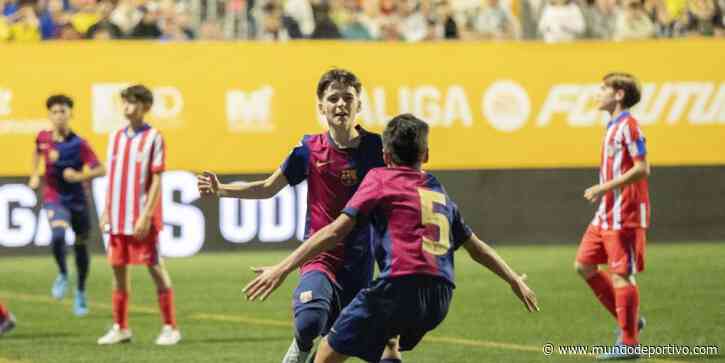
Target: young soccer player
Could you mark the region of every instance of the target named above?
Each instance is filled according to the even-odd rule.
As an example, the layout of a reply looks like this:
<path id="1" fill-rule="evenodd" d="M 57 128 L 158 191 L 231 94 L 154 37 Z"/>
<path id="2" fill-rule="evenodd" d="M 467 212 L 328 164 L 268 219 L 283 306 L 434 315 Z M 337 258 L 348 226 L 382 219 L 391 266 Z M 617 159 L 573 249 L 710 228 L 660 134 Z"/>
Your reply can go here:
<path id="1" fill-rule="evenodd" d="M 16 321 L 14 316 L 10 313 L 4 305 L 0 301 L 0 336 L 4 335 L 14 329 L 16 325 Z"/>
<path id="2" fill-rule="evenodd" d="M 199 189 L 202 195 L 211 195 L 249 199 L 259 199 L 270 198 L 287 185 L 295 185 L 307 179 L 308 185 L 306 238 L 329 223 L 340 212 L 357 188 L 362 179 L 370 169 L 384 165 L 382 158 L 382 142 L 380 136 L 355 125 L 355 119 L 360 109 L 361 83 L 353 73 L 340 69 L 332 69 L 322 75 L 317 86 L 318 109 L 325 118 L 329 128 L 328 132 L 304 136 L 280 168 L 265 180 L 247 183 L 220 184 L 215 174 L 207 172 L 199 176 Z M 369 227 L 363 225 L 348 236 L 347 243 L 340 242 L 335 248 L 318 256 L 301 267 L 300 281 L 293 294 L 294 326 L 294 339 L 282 363 L 305 362 L 316 338 L 327 333 L 342 307 L 346 306 L 360 289 L 369 286 L 373 273 L 373 260 L 369 247 L 371 235 Z M 390 356 L 397 356 L 396 348 L 391 347 Z M 256 273 L 264 272 L 265 268 L 258 268 Z"/>
<path id="3" fill-rule="evenodd" d="M 110 173 L 105 207 L 102 216 L 102 229 L 109 231 L 108 257 L 114 273 L 114 287 L 112 298 L 114 325 L 104 336 L 98 339 L 98 344 L 105 345 L 130 341 L 132 336 L 128 323 L 128 309 L 130 289 L 127 265 L 146 265 L 156 286 L 163 325 L 161 332 L 155 343 L 159 345 L 174 345 L 180 341 L 181 335 L 176 326 L 174 295 L 168 273 L 158 251 L 158 236 L 163 225 L 161 217 L 161 174 L 165 168 L 165 143 L 159 131 L 145 122 L 144 117 L 153 104 L 153 96 L 150 90 L 142 85 L 134 85 L 121 92 L 123 112 L 129 124 L 110 135 L 108 147 L 108 160 Z"/>
<path id="4" fill-rule="evenodd" d="M 385 168 L 378 168 L 370 171 L 339 217 L 315 234 L 282 262 L 265 271 L 245 287 L 244 292 L 250 300 L 264 299 L 281 284 L 289 273 L 299 265 L 319 254 L 332 248 L 352 230 L 358 221 L 370 221 L 377 237 L 374 250 L 380 269 L 380 275 L 371 288 L 360 291 L 334 324 L 329 335 L 321 342 L 315 363 L 343 362 L 351 355 L 369 362 L 376 362 L 386 343 L 392 337 L 399 336 L 401 350 L 412 350 L 428 331 L 432 330 L 442 322 L 448 311 L 454 286 L 454 251 L 462 245 L 475 261 L 486 267 L 510 284 L 512 289 L 530 312 L 538 310 L 535 294 L 524 282 L 524 277 L 517 274 L 500 258 L 494 250 L 476 236 L 464 222 L 457 207 L 434 176 L 421 170 L 421 164 L 428 160 L 428 125 L 412 115 L 406 114 L 392 118 L 383 133 Z"/>
<path id="5" fill-rule="evenodd" d="M 601 164 L 599 183 L 585 190 L 584 197 L 593 204 L 601 199 L 593 220 L 584 234 L 576 256 L 575 267 L 579 274 L 585 279 L 597 298 L 619 323 L 619 335 L 614 347 L 622 347 L 598 358 L 605 359 L 637 358 L 637 354 L 630 354 L 624 346 L 634 346 L 639 343 L 638 336 L 639 330 L 644 327 L 644 320 L 639 317 L 639 293 L 634 274 L 643 271 L 645 260 L 646 231 L 650 217 L 650 207 L 647 177 L 650 171 L 646 156 L 645 139 L 635 118 L 630 114 L 629 109 L 639 102 L 641 92 L 638 80 L 633 75 L 622 73 L 611 73 L 604 77 L 598 97 L 600 110 L 606 111 L 612 118 L 607 127 L 601 152 Z M 608 265 L 608 271 L 600 270 L 599 265 Z"/>
<path id="6" fill-rule="evenodd" d="M 31 188 L 36 189 L 40 183 L 40 159 L 44 159 L 45 165 L 43 196 L 44 205 L 51 228 L 51 242 L 53 254 L 59 269 L 59 274 L 53 284 L 51 291 L 53 297 L 60 300 L 65 296 L 67 286 L 68 274 L 66 263 L 66 229 L 71 227 L 77 236 L 73 247 L 78 277 L 74 303 L 74 313 L 78 316 L 84 316 L 89 312 L 85 294 L 85 284 L 88 274 L 90 262 L 87 244 L 90 228 L 89 205 L 84 184 L 91 179 L 105 174 L 105 169 L 88 143 L 73 132 L 69 126 L 74 104 L 72 99 L 65 95 L 51 95 L 46 102 L 46 106 L 52 126 L 50 130 L 41 131 L 37 134 L 33 156 L 33 168 L 29 182 Z M 84 172 L 84 165 L 88 168 Z"/>

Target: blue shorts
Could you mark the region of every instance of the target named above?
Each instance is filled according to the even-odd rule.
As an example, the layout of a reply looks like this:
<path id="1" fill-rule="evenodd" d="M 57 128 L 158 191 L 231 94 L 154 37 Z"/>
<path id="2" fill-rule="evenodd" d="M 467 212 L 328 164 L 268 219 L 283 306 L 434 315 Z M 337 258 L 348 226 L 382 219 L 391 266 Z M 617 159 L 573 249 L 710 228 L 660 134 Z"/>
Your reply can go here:
<path id="1" fill-rule="evenodd" d="M 439 325 L 447 314 L 452 296 L 453 285 L 442 279 L 424 275 L 413 275 L 397 278 L 375 280 L 371 288 L 360 291 L 350 304 L 344 309 L 328 334 L 328 343 L 336 352 L 350 356 L 354 356 L 369 362 L 378 362 L 389 339 L 400 335 L 400 351 L 411 350 L 419 343 L 426 333 Z"/>
<path id="2" fill-rule="evenodd" d="M 328 313 L 327 324 L 322 331 L 322 335 L 326 335 L 332 324 L 338 316 L 343 306 L 342 295 L 342 289 L 329 279 L 325 273 L 315 270 L 304 273 L 300 278 L 299 284 L 293 293 L 293 309 L 295 318 L 306 309 L 316 309 L 324 311 Z"/>
<path id="3" fill-rule="evenodd" d="M 76 241 L 81 241 L 87 238 L 90 228 L 90 220 L 88 210 L 85 206 L 76 208 L 65 206 L 59 203 L 47 203 L 44 205 L 51 228 L 61 227 L 66 228 L 71 227 L 76 235 Z"/>

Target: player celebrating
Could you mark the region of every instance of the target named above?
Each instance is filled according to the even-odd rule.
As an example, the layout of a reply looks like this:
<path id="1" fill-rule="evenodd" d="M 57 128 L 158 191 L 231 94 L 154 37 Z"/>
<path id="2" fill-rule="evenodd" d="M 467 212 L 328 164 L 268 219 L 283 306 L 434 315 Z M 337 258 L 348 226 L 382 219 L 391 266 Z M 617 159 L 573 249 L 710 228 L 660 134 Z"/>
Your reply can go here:
<path id="1" fill-rule="evenodd" d="M 124 115 L 128 120 L 128 125 L 111 134 L 108 146 L 108 156 L 110 172 L 106 201 L 101 220 L 102 228 L 109 231 L 108 257 L 114 273 L 114 288 L 112 299 L 114 324 L 107 334 L 98 339 L 98 344 L 104 345 L 130 341 L 132 336 L 128 323 L 129 277 L 126 265 L 145 264 L 157 288 L 159 305 L 164 325 L 156 341 L 157 345 L 174 345 L 180 341 L 181 335 L 176 326 L 175 309 L 170 278 L 158 253 L 158 235 L 163 225 L 161 217 L 161 175 L 165 167 L 165 143 L 159 131 L 144 122 L 144 116 L 150 109 L 153 103 L 153 96 L 150 90 L 142 85 L 134 85 L 122 91 L 121 96 Z"/>
<path id="2" fill-rule="evenodd" d="M 53 253 L 60 272 L 51 289 L 53 297 L 60 300 L 64 297 L 67 285 L 66 248 L 66 229 L 70 227 L 77 234 L 74 246 L 75 261 L 78 274 L 74 305 L 74 313 L 78 316 L 84 316 L 89 312 L 85 295 L 85 284 L 88 274 L 90 261 L 86 242 L 90 231 L 89 208 L 84 183 L 93 178 L 105 175 L 105 168 L 101 165 L 89 144 L 70 129 L 69 122 L 72 117 L 73 100 L 65 95 L 54 95 L 47 98 L 46 105 L 52 126 L 51 130 L 40 131 L 37 136 L 35 150 L 33 154 L 33 169 L 28 185 L 35 190 L 39 186 L 40 158 L 45 160 L 45 170 L 43 194 L 44 205 L 51 228 L 51 241 Z M 88 167 L 87 171 L 83 171 L 83 165 Z"/>
<path id="3" fill-rule="evenodd" d="M 650 219 L 650 207 L 647 178 L 649 174 L 649 165 L 646 159 L 645 139 L 637 123 L 628 110 L 640 101 L 640 84 L 633 75 L 621 73 L 612 73 L 605 76 L 598 96 L 600 109 L 609 113 L 612 118 L 608 124 L 601 153 L 601 166 L 599 184 L 589 187 L 584 193 L 585 198 L 593 204 L 601 198 L 598 210 L 583 237 L 577 253 L 575 268 L 591 288 L 598 299 L 618 322 L 620 332 L 612 354 L 600 355 L 600 359 L 637 358 L 630 349 L 624 347 L 638 345 L 638 332 L 644 325 L 644 320 L 639 318 L 639 294 L 634 274 L 643 270 L 647 227 Z M 606 272 L 598 268 L 599 264 L 607 264 L 609 268 Z"/>
<path id="4" fill-rule="evenodd" d="M 319 230 L 333 220 L 356 190 L 360 181 L 370 169 L 384 165 L 382 158 L 382 142 L 379 135 L 368 132 L 354 123 L 361 106 L 360 99 L 361 83 L 353 73 L 340 69 L 333 69 L 322 75 L 317 86 L 318 109 L 325 118 L 329 127 L 329 132 L 303 137 L 299 146 L 295 147 L 281 167 L 265 180 L 248 183 L 220 184 L 216 176 L 208 171 L 199 177 L 199 189 L 202 194 L 249 199 L 259 199 L 270 198 L 287 185 L 295 185 L 307 179 L 308 184 L 306 237 Z M 373 269 L 373 259 L 370 253 L 370 229 L 365 225 L 352 232 L 345 243 L 341 240 L 338 245 L 302 266 L 300 282 L 294 292 L 293 299 L 295 338 L 284 358 L 283 363 L 305 362 L 316 338 L 327 333 L 342 307 L 346 306 L 360 289 L 367 287 L 372 279 Z M 386 353 L 391 358 L 399 358 L 396 348 Z M 260 268 L 255 271 L 260 274 L 266 268 Z"/>
<path id="5" fill-rule="evenodd" d="M 464 222 L 455 203 L 450 199 L 437 179 L 421 170 L 421 164 L 428 160 L 428 125 L 410 114 L 404 114 L 396 117 L 389 122 L 383 134 L 385 167 L 370 171 L 339 217 L 329 225 L 320 230 L 281 263 L 267 270 L 247 285 L 244 290 L 249 299 L 265 298 L 280 285 L 293 269 L 322 252 L 331 249 L 355 227 L 358 220 L 370 220 L 377 237 L 373 250 L 380 267 L 380 275 L 371 288 L 360 291 L 334 324 L 329 335 L 321 342 L 315 363 L 343 362 L 351 355 L 369 362 L 376 362 L 388 339 L 400 335 L 400 350 L 409 350 L 415 347 L 425 334 L 440 324 L 447 314 L 454 286 L 453 252 L 462 245 L 475 261 L 488 268 L 510 284 L 512 289 L 530 311 L 538 310 L 535 294 L 525 284 L 524 277 L 518 275 L 485 243 L 478 239 Z"/>
<path id="6" fill-rule="evenodd" d="M 15 318 L 0 301 L 0 336 L 4 335 L 15 328 L 16 322 Z"/>

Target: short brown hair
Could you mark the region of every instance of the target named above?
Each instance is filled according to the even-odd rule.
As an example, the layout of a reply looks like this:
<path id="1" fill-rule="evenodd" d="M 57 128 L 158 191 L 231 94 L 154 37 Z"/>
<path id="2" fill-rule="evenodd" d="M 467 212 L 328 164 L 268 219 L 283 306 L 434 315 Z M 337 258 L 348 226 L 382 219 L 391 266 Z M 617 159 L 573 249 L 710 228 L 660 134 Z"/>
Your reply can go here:
<path id="1" fill-rule="evenodd" d="M 627 73 L 614 72 L 606 75 L 603 79 L 604 84 L 609 87 L 612 87 L 615 91 L 622 90 L 624 93 L 624 97 L 622 101 L 622 106 L 625 108 L 629 108 L 637 104 L 641 98 L 641 86 L 637 78 L 631 74 Z"/>
<path id="2" fill-rule="evenodd" d="M 316 92 L 318 99 L 322 99 L 325 92 L 330 85 L 334 83 L 337 83 L 343 86 L 353 87 L 358 95 L 361 93 L 361 83 L 357 76 L 351 72 L 343 69 L 333 68 L 322 75 L 318 83 Z"/>
<path id="3" fill-rule="evenodd" d="M 121 92 L 121 97 L 125 100 L 131 102 L 140 102 L 144 104 L 153 105 L 153 95 L 151 91 L 145 86 L 140 84 L 136 84 L 125 89 Z"/>
<path id="4" fill-rule="evenodd" d="M 427 140 L 429 131 L 429 126 L 423 121 L 411 114 L 402 114 L 395 117 L 387 124 L 382 137 L 385 151 L 389 152 L 395 164 L 401 166 L 414 166 L 421 161 L 421 155 L 427 150 L 428 144 Z"/>

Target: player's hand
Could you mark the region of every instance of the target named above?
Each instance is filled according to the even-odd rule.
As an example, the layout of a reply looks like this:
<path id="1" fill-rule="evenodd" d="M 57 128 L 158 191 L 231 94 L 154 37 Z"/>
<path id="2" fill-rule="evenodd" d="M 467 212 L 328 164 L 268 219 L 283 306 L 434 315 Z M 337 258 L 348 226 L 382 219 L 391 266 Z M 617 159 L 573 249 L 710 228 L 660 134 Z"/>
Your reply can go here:
<path id="1" fill-rule="evenodd" d="M 197 184 L 199 192 L 203 196 L 219 196 L 219 189 L 220 183 L 217 177 L 214 173 L 208 171 L 204 171 L 201 175 L 197 175 Z"/>
<path id="2" fill-rule="evenodd" d="M 259 300 L 263 301 L 275 290 L 283 283 L 287 276 L 283 269 L 277 266 L 269 266 L 267 267 L 252 267 L 251 269 L 257 274 L 256 278 L 245 286 L 242 291 L 248 300 L 253 301 L 259 298 Z"/>
<path id="3" fill-rule="evenodd" d="M 77 183 L 83 181 L 83 173 L 76 170 L 72 168 L 65 168 L 63 171 L 63 178 L 66 182 L 73 183 Z"/>
<path id="4" fill-rule="evenodd" d="M 134 236 L 137 240 L 141 240 L 146 237 L 149 232 L 151 224 L 151 218 L 142 216 L 138 218 L 135 224 L 134 229 Z"/>
<path id="5" fill-rule="evenodd" d="M 540 310 L 538 306 L 537 299 L 534 291 L 529 288 L 525 282 L 527 277 L 525 274 L 520 276 L 511 283 L 511 288 L 516 295 L 522 302 L 526 307 L 529 312 L 534 312 Z"/>
<path id="6" fill-rule="evenodd" d="M 596 203 L 599 198 L 603 193 L 603 191 L 600 185 L 595 185 L 585 190 L 584 194 L 584 198 L 588 200 L 591 204 Z"/>
<path id="7" fill-rule="evenodd" d="M 38 175 L 32 175 L 29 180 L 28 182 L 28 186 L 32 189 L 34 190 L 38 188 L 39 186 L 40 180 Z"/>
<path id="8" fill-rule="evenodd" d="M 101 233 L 106 233 L 110 230 L 109 219 L 108 213 L 104 211 L 101 216 L 99 223 L 99 226 Z"/>

